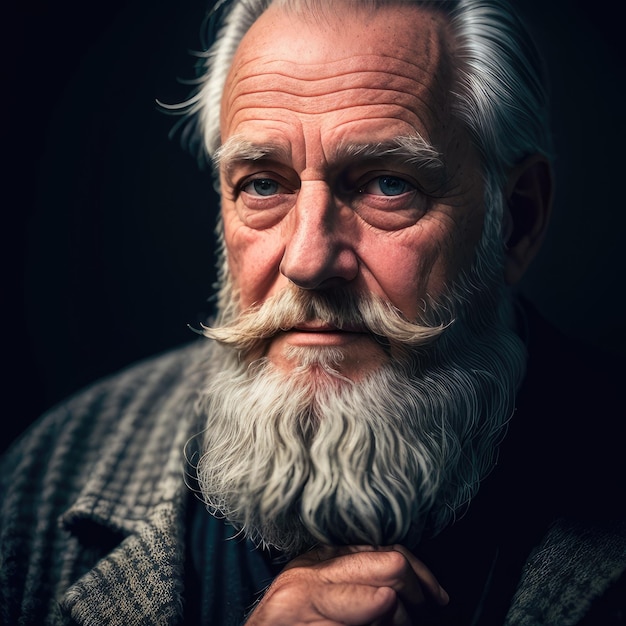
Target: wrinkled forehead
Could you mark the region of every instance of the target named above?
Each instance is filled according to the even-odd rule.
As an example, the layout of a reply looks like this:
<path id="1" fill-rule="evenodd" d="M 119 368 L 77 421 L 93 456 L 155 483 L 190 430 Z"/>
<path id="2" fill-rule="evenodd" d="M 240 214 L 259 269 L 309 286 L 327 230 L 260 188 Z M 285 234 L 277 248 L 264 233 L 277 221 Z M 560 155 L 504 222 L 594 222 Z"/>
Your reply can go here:
<path id="1" fill-rule="evenodd" d="M 238 84 L 257 74 L 268 72 L 278 76 L 285 74 L 296 76 L 303 81 L 345 75 L 347 79 L 354 72 L 398 73 L 411 79 L 425 93 L 426 106 L 446 108 L 453 79 L 453 39 L 446 16 L 436 9 L 411 3 L 356 2 L 348 0 L 295 2 L 286 0 L 276 0 L 255 22 L 243 38 L 234 57 L 224 90 L 223 106 L 229 106 L 229 94 L 234 88 L 239 92 L 246 87 Z"/>

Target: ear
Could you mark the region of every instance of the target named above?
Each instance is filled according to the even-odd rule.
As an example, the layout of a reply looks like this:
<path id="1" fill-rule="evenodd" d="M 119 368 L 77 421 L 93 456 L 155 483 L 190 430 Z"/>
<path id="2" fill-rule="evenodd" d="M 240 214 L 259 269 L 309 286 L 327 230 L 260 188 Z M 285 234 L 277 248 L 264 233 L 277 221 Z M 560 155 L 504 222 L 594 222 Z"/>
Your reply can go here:
<path id="1" fill-rule="evenodd" d="M 552 207 L 553 193 L 553 172 L 547 157 L 537 154 L 528 157 L 512 169 L 509 174 L 505 188 L 505 210 L 503 224 L 503 232 L 506 249 L 505 254 L 504 277 L 507 284 L 512 285 L 520 280 L 541 246 L 547 228 Z"/>

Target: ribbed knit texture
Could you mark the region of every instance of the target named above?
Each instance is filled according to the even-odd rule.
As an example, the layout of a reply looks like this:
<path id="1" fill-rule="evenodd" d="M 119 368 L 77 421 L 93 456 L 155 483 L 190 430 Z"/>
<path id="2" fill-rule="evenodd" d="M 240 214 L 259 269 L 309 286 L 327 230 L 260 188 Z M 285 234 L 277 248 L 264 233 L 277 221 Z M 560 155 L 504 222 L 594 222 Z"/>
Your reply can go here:
<path id="1" fill-rule="evenodd" d="M 549 531 L 541 544 L 534 552 L 524 567 L 521 582 L 506 620 L 506 626 L 572 626 L 580 623 L 595 600 L 622 575 L 626 561 L 626 523 L 596 523 L 592 525 L 568 520 L 559 520 Z M 617 615 L 612 623 L 624 623 L 626 617 L 622 613 L 621 620 Z M 607 626 L 609 622 L 604 620 L 599 626 Z"/>
<path id="2" fill-rule="evenodd" d="M 176 624 L 182 614 L 182 591 L 184 548 L 183 500 L 187 492 L 183 480 L 183 450 L 193 416 L 193 401 L 207 374 L 207 346 L 202 342 L 145 362 L 91 387 L 46 415 L 2 458 L 2 525 L 0 529 L 0 621 L 5 625 L 71 623 L 70 617 L 80 624 Z"/>

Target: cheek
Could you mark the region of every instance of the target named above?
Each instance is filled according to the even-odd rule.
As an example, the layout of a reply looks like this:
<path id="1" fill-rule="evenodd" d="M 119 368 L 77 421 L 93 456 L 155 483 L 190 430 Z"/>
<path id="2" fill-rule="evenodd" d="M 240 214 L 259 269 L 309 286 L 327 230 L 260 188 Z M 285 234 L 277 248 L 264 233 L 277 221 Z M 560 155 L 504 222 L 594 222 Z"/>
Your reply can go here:
<path id="1" fill-rule="evenodd" d="M 270 295 L 279 276 L 279 267 L 282 256 L 280 239 L 280 235 L 272 230 L 262 231 L 256 231 L 248 228 L 234 220 L 229 220 L 225 216 L 224 221 L 224 234 L 229 267 L 235 286 L 240 290 L 242 307 L 246 307 L 263 300 Z"/>
<path id="2" fill-rule="evenodd" d="M 455 281 L 461 271 L 471 265 L 480 232 L 469 234 L 459 223 L 453 224 L 443 220 L 420 224 L 417 228 L 402 233 L 384 242 L 378 242 L 370 247 L 365 264 L 372 280 L 383 295 L 409 319 L 416 319 L 423 313 L 424 301 L 439 300 L 446 292 L 451 283 Z"/>
<path id="3" fill-rule="evenodd" d="M 416 319 L 421 310 L 421 303 L 428 296 L 436 296 L 443 279 L 438 255 L 435 246 L 419 246 L 399 247 L 389 246 L 376 255 L 379 260 L 368 264 L 371 269 L 373 276 L 383 295 L 387 299 L 409 319 Z"/>

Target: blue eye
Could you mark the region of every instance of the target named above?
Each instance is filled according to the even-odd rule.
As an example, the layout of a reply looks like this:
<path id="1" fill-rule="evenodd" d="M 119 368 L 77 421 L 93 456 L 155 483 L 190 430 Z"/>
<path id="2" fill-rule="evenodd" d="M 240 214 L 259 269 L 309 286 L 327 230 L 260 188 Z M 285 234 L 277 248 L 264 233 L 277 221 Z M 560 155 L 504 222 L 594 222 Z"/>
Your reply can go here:
<path id="1" fill-rule="evenodd" d="M 394 176 L 380 176 L 371 180 L 363 187 L 359 191 L 362 193 L 366 193 L 374 195 L 391 196 L 396 196 L 401 195 L 413 189 L 413 186 L 402 179 Z"/>
<path id="2" fill-rule="evenodd" d="M 398 178 L 394 177 L 386 177 L 388 176 L 379 178 L 379 186 L 383 194 L 392 196 L 395 195 L 399 195 L 406 192 L 410 186 L 406 182 Z"/>
<path id="3" fill-rule="evenodd" d="M 276 181 L 268 178 L 259 178 L 248 183 L 241 189 L 244 191 L 252 195 L 261 196 L 265 197 L 274 195 L 279 192 L 280 186 Z"/>

